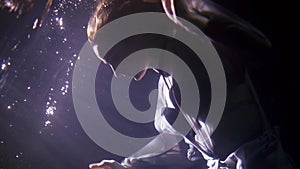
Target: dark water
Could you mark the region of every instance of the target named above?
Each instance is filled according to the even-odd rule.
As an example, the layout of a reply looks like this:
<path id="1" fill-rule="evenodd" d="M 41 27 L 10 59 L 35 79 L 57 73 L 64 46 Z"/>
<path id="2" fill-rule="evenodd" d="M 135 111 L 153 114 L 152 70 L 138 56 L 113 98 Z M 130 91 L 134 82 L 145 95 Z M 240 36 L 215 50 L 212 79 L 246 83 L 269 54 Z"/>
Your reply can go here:
<path id="1" fill-rule="evenodd" d="M 1 9 L 0 14 L 0 150 L 0 169 L 15 169 L 19 168 L 38 169 L 87 168 L 90 163 L 99 161 L 103 159 L 122 159 L 106 152 L 93 143 L 82 129 L 76 117 L 72 101 L 71 90 L 72 71 L 81 48 L 87 40 L 86 30 L 89 19 L 97 4 L 93 1 L 75 0 L 69 1 L 54 1 L 48 14 L 44 15 L 46 1 L 36 2 L 34 6 L 24 12 L 19 16 L 18 12 L 10 12 L 7 8 Z M 273 124 L 279 125 L 281 129 L 283 146 L 293 157 L 300 140 L 292 135 L 299 132 L 296 126 L 296 113 L 300 110 L 291 108 L 300 100 L 293 97 L 299 94 L 299 72 L 293 59 L 299 55 L 291 39 L 298 40 L 293 23 L 299 21 L 294 10 L 290 8 L 283 9 L 280 5 L 269 6 L 268 2 L 249 1 L 245 3 L 232 1 L 219 1 L 263 30 L 273 43 L 274 50 L 274 56 L 263 58 L 253 71 L 258 92 L 264 107 Z"/>
<path id="2" fill-rule="evenodd" d="M 1 24 L 0 28 L 1 32 L 0 59 L 1 68 L 0 93 L 1 97 L 0 108 L 0 168 L 6 169 L 11 168 L 45 168 L 59 169 L 64 168 L 88 168 L 89 163 L 101 160 L 103 158 L 110 158 L 109 154 L 102 150 L 88 138 L 80 126 L 73 108 L 71 93 L 71 82 L 73 67 L 83 44 L 87 41 L 86 28 L 94 7 L 96 3 L 92 1 L 59 1 L 54 3 L 50 11 L 45 17 L 43 21 L 43 25 L 39 27 L 43 16 L 44 6 L 46 2 L 37 2 L 29 11 L 25 10 L 21 16 L 17 19 L 18 13 L 14 12 L 10 13 L 6 8 L 0 11 Z"/>

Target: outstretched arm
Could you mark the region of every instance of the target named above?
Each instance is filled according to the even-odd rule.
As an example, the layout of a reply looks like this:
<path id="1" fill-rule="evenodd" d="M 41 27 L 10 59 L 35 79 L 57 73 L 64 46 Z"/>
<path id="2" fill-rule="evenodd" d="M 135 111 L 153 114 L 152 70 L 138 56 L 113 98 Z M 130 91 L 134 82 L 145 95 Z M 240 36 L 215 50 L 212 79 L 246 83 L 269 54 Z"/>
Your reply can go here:
<path id="1" fill-rule="evenodd" d="M 89 168 L 92 169 L 128 169 L 126 168 L 119 163 L 113 160 L 104 160 L 99 163 L 90 164 Z"/>

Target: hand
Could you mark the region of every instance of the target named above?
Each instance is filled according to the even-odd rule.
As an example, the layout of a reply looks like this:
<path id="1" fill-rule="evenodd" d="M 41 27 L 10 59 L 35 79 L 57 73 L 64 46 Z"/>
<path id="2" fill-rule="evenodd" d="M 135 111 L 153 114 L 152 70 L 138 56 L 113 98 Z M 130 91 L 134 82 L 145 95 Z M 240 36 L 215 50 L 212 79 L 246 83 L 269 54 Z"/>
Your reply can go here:
<path id="1" fill-rule="evenodd" d="M 119 163 L 113 160 L 104 160 L 99 163 L 91 164 L 89 166 L 90 169 L 125 169 L 127 168 L 123 166 Z"/>

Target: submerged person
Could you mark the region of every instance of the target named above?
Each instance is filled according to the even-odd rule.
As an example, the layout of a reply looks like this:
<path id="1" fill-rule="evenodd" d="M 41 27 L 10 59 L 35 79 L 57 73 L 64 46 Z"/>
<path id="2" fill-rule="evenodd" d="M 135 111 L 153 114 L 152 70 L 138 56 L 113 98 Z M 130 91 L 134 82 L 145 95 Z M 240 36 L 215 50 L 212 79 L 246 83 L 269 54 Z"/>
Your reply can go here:
<path id="1" fill-rule="evenodd" d="M 123 163 L 119 163 L 113 160 L 105 160 L 97 164 L 91 164 L 89 168 L 96 169 L 121 169 L 128 168 L 132 169 L 147 168 L 179 168 L 242 169 L 279 168 L 291 169 L 294 168 L 291 162 L 282 149 L 279 140 L 277 132 L 269 123 L 259 103 L 249 76 L 247 70 L 250 65 L 248 62 L 254 57 L 262 56 L 268 53 L 270 46 L 270 42 L 260 31 L 211 1 L 206 0 L 103 0 L 89 23 L 88 32 L 89 39 L 94 46 L 94 39 L 98 30 L 107 23 L 126 15 L 141 12 L 164 12 L 170 19 L 179 24 L 175 17 L 181 17 L 191 22 L 201 29 L 210 40 L 219 54 L 225 70 L 228 94 L 224 113 L 219 125 L 211 137 L 206 140 L 198 140 L 204 135 L 209 135 L 209 127 L 203 122 L 203 117 L 197 117 L 191 125 L 192 131 L 177 145 L 172 149 L 164 153 L 155 155 L 142 152 L 140 157 L 136 155 L 124 159 Z M 119 51 L 127 51 L 131 50 L 129 45 L 120 45 L 110 53 L 111 58 L 102 59 L 109 64 L 113 64 L 114 60 L 113 56 L 118 54 Z M 164 44 L 169 42 L 162 39 L 163 42 L 156 44 L 167 50 L 171 48 Z M 169 76 L 159 71 L 158 71 L 157 72 L 163 80 Z M 133 45 L 140 45 L 141 42 L 137 39 L 132 39 Z M 157 43 L 157 39 L 150 39 L 146 43 Z M 147 150 L 156 149 L 155 145 L 150 145 Z M 162 88 L 168 84 L 160 84 Z M 142 73 L 139 79 L 142 78 L 145 73 Z M 176 136 L 176 130 L 172 133 Z M 100 45 L 98 50 L 102 50 Z"/>

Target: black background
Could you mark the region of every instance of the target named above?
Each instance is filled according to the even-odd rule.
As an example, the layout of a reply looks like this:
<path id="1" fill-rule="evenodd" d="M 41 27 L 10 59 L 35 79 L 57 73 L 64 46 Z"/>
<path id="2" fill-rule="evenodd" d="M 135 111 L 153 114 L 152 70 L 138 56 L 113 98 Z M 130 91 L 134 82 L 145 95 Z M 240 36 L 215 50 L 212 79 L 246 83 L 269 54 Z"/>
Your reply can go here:
<path id="1" fill-rule="evenodd" d="M 281 139 L 284 149 L 294 157 L 294 161 L 298 163 L 297 156 L 297 152 L 299 152 L 299 138 L 296 136 L 299 130 L 297 115 L 299 111 L 298 105 L 300 100 L 298 96 L 299 94 L 300 73 L 298 63 L 298 59 L 299 53 L 298 49 L 299 31 L 300 30 L 298 25 L 299 19 L 299 2 L 291 1 L 278 2 L 269 0 L 265 1 L 251 0 L 244 1 L 229 0 L 225 1 L 217 1 L 221 4 L 230 9 L 262 31 L 270 40 L 272 44 L 272 55 L 260 59 L 262 65 L 254 74 L 254 82 L 262 105 L 268 117 L 274 126 L 278 126 L 280 130 Z"/>

